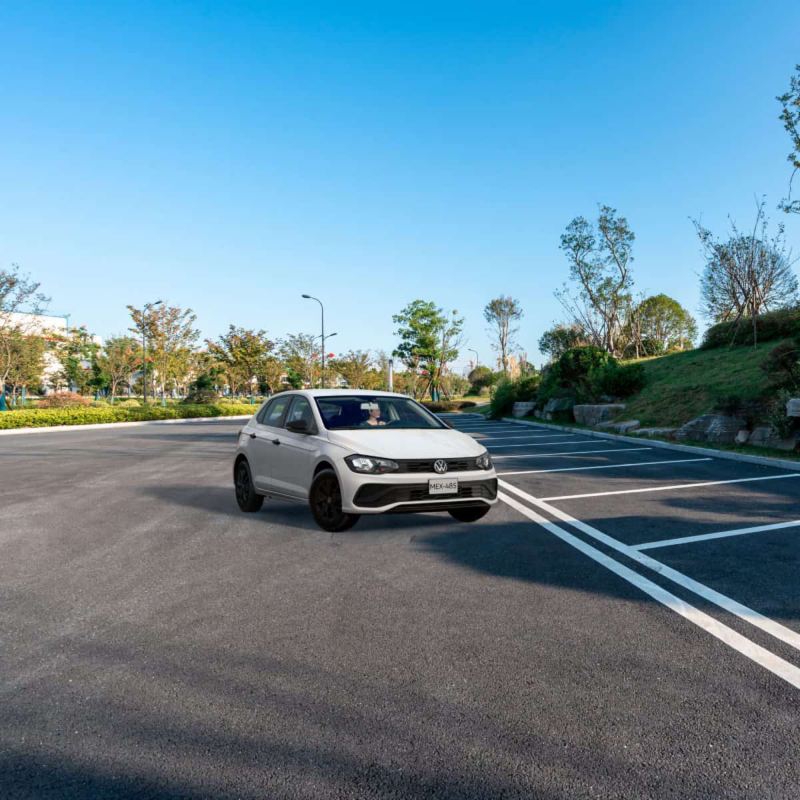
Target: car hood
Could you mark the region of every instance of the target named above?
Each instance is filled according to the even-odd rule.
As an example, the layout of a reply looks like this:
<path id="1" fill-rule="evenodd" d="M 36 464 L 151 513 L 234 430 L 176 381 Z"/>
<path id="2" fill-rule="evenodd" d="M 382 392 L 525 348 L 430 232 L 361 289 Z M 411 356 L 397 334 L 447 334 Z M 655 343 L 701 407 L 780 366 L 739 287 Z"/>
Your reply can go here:
<path id="1" fill-rule="evenodd" d="M 355 453 L 395 459 L 424 459 L 474 457 L 479 455 L 485 451 L 485 447 L 466 434 L 450 429 L 413 430 L 403 429 L 365 430 L 328 431 L 329 441 L 346 448 Z"/>

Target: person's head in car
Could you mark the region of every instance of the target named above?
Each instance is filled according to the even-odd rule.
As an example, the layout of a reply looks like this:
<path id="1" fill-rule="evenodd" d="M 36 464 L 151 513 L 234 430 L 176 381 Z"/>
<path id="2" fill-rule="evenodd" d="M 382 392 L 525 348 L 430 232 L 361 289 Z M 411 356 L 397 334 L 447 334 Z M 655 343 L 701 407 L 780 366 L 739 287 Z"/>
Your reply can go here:
<path id="1" fill-rule="evenodd" d="M 371 426 L 381 426 L 387 424 L 382 420 L 380 419 L 381 415 L 381 411 L 379 405 L 376 403 L 370 403 L 368 406 L 368 415 L 364 424 Z"/>

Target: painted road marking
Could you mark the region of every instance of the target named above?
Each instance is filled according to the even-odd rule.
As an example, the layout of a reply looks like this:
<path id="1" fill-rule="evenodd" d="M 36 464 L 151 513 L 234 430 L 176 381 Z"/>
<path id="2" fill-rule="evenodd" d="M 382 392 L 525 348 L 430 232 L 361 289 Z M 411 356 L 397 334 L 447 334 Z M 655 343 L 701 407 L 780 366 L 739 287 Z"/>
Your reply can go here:
<path id="1" fill-rule="evenodd" d="M 549 435 L 547 434 L 518 434 L 520 435 L 493 437 L 493 436 L 481 438 L 477 441 L 498 441 L 502 440 L 539 439 Z M 571 438 L 574 434 L 561 434 L 563 435 L 552 436 L 551 438 L 556 439 Z"/>
<path id="2" fill-rule="evenodd" d="M 650 542 L 634 545 L 633 548 L 637 550 L 646 550 L 717 539 L 756 533 L 766 532 L 800 526 L 800 520 L 794 520 L 788 522 L 769 524 L 725 531 L 711 533 Z"/>
<path id="3" fill-rule="evenodd" d="M 549 440 L 533 443 L 521 444 L 499 445 L 489 445 L 489 447 L 503 447 L 507 448 L 516 447 L 537 447 L 555 444 L 558 445 L 553 440 L 547 439 Z M 565 445 L 582 444 L 596 444 L 598 440 L 594 439 L 589 440 L 583 440 L 564 442 L 559 443 Z"/>
<path id="4" fill-rule="evenodd" d="M 800 651 L 800 634 L 732 599 L 646 555 L 559 509 L 503 481 L 499 481 L 500 487 L 521 497 L 541 509 L 633 560 L 727 611 L 742 620 L 760 629 L 792 647 Z"/>
<path id="5" fill-rule="evenodd" d="M 566 472 L 596 470 L 642 466 L 688 463 L 706 461 L 712 461 L 711 457 L 706 458 L 680 459 L 675 459 L 646 462 L 636 462 L 620 464 L 612 464 L 551 469 L 537 470 L 527 470 L 499 473 L 498 474 L 502 476 Z"/>
<path id="6" fill-rule="evenodd" d="M 614 447 L 616 448 L 581 451 L 574 451 L 547 453 L 515 454 L 502 454 L 492 455 L 493 461 L 504 459 L 536 458 L 555 457 L 564 456 L 562 457 L 578 458 L 586 454 L 603 453 L 613 453 L 651 450 L 654 448 L 648 447 L 642 447 L 624 448 Z"/>
<path id="7" fill-rule="evenodd" d="M 800 477 L 800 473 L 790 473 L 780 475 L 735 479 L 719 481 L 698 482 L 666 486 L 651 487 L 571 495 L 540 498 L 544 501 L 555 501 L 637 493 L 657 492 L 718 485 L 785 479 Z"/>
<path id="8" fill-rule="evenodd" d="M 712 635 L 730 647 L 800 690 L 800 669 L 691 605 L 629 568 L 523 505 L 502 492 L 498 495 L 501 500 L 566 543 L 578 550 L 668 608 Z"/>

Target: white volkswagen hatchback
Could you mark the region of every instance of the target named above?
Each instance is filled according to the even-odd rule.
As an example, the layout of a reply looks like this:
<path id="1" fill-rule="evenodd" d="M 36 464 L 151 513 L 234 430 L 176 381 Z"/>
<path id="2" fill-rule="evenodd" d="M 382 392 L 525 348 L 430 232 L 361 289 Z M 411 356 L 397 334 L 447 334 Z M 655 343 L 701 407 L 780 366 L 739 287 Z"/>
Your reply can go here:
<path id="1" fill-rule="evenodd" d="M 236 499 L 242 511 L 259 511 L 265 497 L 278 497 L 308 502 L 316 522 L 326 531 L 344 531 L 356 523 L 361 514 L 446 511 L 459 521 L 470 522 L 482 518 L 497 501 L 497 478 L 488 451 L 470 436 L 453 429 L 410 397 L 391 393 L 341 390 L 313 390 L 282 392 L 266 402 L 239 433 L 233 471 Z"/>

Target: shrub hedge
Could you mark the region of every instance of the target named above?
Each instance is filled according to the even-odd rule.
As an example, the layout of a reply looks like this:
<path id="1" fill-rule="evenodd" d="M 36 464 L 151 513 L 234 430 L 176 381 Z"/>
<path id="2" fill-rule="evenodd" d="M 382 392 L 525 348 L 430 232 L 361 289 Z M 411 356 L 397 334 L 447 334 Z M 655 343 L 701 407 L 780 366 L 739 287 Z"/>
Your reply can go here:
<path id="1" fill-rule="evenodd" d="M 86 406 L 51 409 L 29 409 L 9 411 L 0 413 L 0 429 L 94 424 L 156 420 L 252 415 L 257 407 L 246 404 L 227 404 L 156 406 L 123 407 L 117 406 L 98 407 Z"/>
<path id="2" fill-rule="evenodd" d="M 800 307 L 778 310 L 762 314 L 757 319 L 756 327 L 759 342 L 763 342 L 791 338 L 800 334 Z M 740 322 L 734 338 L 734 333 L 736 326 L 734 322 L 724 322 L 711 326 L 705 333 L 701 349 L 709 349 L 728 346 L 732 343 L 739 345 L 753 345 L 753 326 L 750 318 L 743 318 Z"/>
<path id="3" fill-rule="evenodd" d="M 473 401 L 455 401 L 442 400 L 438 401 L 422 401 L 422 404 L 429 410 L 436 413 L 450 412 L 475 407 L 477 404 Z"/>

